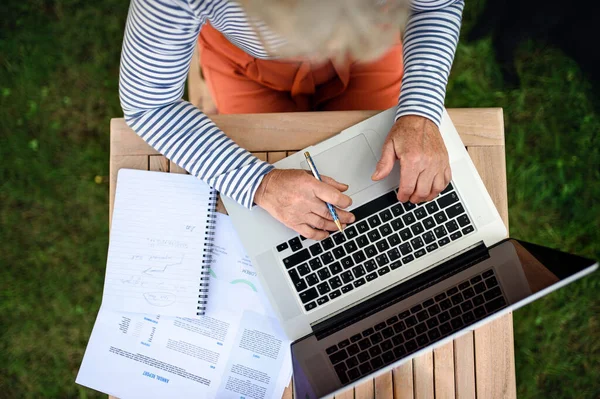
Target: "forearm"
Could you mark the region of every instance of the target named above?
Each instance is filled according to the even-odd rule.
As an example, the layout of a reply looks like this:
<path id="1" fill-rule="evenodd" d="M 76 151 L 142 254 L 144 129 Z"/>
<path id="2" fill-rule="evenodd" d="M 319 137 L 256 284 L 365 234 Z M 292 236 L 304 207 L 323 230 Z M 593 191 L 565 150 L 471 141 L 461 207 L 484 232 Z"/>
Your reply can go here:
<path id="1" fill-rule="evenodd" d="M 447 83 L 459 38 L 464 1 L 447 1 L 441 0 L 435 3 L 417 1 L 413 2 L 413 12 L 408 22 L 403 41 L 403 52 L 404 72 L 396 119 L 404 115 L 417 115 L 425 117 L 431 120 L 439 126 L 443 112 Z"/>

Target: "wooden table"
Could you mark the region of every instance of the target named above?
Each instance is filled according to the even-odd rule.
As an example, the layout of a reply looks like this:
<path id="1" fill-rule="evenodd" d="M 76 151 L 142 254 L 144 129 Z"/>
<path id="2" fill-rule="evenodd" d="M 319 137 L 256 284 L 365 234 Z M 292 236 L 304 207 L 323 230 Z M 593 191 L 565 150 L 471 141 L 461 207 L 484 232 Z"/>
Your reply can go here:
<path id="1" fill-rule="evenodd" d="M 516 398 L 512 313 L 468 333 L 441 347 L 403 364 L 394 370 L 343 393 L 337 398 L 438 398 Z M 258 158 L 270 162 L 276 162 L 289 154 L 330 137 L 338 132 L 375 114 L 375 111 L 346 111 L 340 112 L 263 114 L 257 115 L 216 115 L 211 117 L 219 127 L 240 145 L 255 154 Z M 504 222 L 508 227 L 503 116 L 501 108 L 487 109 L 449 109 L 448 111 Z M 111 124 L 110 173 L 110 213 L 111 217 L 116 181 L 117 171 L 122 168 L 162 171 L 173 173 L 186 173 L 183 169 L 171 162 L 148 145 L 129 128 L 122 119 L 112 119 Z M 292 399 L 291 383 L 283 397 Z"/>

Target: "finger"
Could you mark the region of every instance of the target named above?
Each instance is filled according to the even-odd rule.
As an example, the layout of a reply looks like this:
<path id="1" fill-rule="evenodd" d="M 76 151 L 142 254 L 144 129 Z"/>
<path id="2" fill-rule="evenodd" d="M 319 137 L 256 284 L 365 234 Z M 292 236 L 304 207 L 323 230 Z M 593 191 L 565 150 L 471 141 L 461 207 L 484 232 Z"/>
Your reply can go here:
<path id="1" fill-rule="evenodd" d="M 422 202 L 430 195 L 434 177 L 436 176 L 428 170 L 425 170 L 419 175 L 415 189 L 414 193 L 412 195 L 409 199 L 409 201 L 415 204 Z"/>
<path id="2" fill-rule="evenodd" d="M 353 203 L 350 197 L 342 193 L 338 190 L 327 184 L 322 182 L 315 181 L 316 185 L 314 187 L 313 191 L 316 197 L 325 202 L 327 202 L 339 208 L 345 208 L 349 207 Z"/>
<path id="3" fill-rule="evenodd" d="M 446 186 L 445 179 L 444 175 L 440 173 L 435 176 L 432 184 L 431 191 L 429 195 L 425 200 L 430 201 L 434 199 Z"/>
<path id="4" fill-rule="evenodd" d="M 397 197 L 400 202 L 407 202 L 414 192 L 416 187 L 418 177 L 420 172 L 418 169 L 418 164 L 415 160 L 401 159 L 400 162 L 400 180 Z"/>
<path id="5" fill-rule="evenodd" d="M 325 183 L 330 185 L 336 189 L 342 192 L 346 191 L 349 187 L 347 184 L 342 183 L 338 182 L 329 176 L 321 175 L 322 181 Z"/>
<path id="6" fill-rule="evenodd" d="M 311 213 L 304 215 L 304 221 L 309 225 L 317 229 L 329 231 L 334 231 L 338 229 L 336 224 L 331 220 L 329 220 L 314 213 Z"/>
<path id="7" fill-rule="evenodd" d="M 444 171 L 445 182 L 445 186 L 444 188 L 449 184 L 452 179 L 452 175 L 451 168 L 448 166 Z"/>
<path id="8" fill-rule="evenodd" d="M 376 166 L 376 169 L 371 178 L 376 181 L 384 178 L 388 176 L 392 169 L 396 160 L 396 155 L 393 142 L 390 140 L 386 140 L 382 149 L 382 154 L 380 159 Z"/>
<path id="9" fill-rule="evenodd" d="M 330 220 L 334 220 L 326 204 L 319 200 L 315 198 L 315 205 L 311 208 L 312 212 L 324 218 Z M 353 223 L 355 220 L 355 216 L 350 212 L 340 209 L 336 209 L 336 212 L 341 223 L 346 224 Z"/>
<path id="10" fill-rule="evenodd" d="M 318 241 L 327 238 L 330 234 L 326 231 L 314 229 L 314 228 L 306 224 L 302 224 L 294 227 L 294 230 L 303 236 L 310 239 Z"/>

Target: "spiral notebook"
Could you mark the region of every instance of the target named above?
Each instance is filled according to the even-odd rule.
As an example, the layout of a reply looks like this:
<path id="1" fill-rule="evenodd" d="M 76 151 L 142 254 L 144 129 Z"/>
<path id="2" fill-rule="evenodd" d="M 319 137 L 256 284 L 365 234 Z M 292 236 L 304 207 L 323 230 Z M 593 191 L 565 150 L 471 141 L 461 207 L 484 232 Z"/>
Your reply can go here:
<path id="1" fill-rule="evenodd" d="M 215 224 L 216 192 L 194 176 L 188 175 L 125 169 L 121 169 L 118 174 L 102 304 L 103 308 L 117 311 L 191 317 L 203 315 L 207 305 L 210 257 Z"/>

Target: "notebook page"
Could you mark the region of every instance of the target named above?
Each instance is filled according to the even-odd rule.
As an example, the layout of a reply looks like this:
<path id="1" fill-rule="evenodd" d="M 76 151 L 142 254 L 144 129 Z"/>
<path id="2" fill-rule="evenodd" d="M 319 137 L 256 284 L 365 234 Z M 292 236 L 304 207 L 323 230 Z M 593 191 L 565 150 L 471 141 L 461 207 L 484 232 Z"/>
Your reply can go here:
<path id="1" fill-rule="evenodd" d="M 210 219 L 212 191 L 208 185 L 189 175 L 123 169 L 119 171 L 112 222 L 103 297 L 103 307 L 115 311 L 145 313 L 190 317 L 197 317 L 199 297 L 202 282 L 206 238 Z"/>

